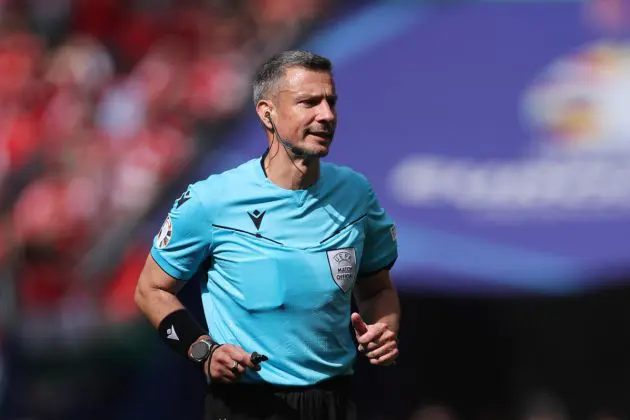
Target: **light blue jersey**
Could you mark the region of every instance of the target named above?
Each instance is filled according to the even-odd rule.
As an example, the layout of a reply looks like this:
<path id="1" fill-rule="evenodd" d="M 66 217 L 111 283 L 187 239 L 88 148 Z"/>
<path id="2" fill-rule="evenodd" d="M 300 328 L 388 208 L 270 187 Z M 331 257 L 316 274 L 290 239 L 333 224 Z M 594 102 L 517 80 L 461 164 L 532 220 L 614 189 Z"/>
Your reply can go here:
<path id="1" fill-rule="evenodd" d="M 282 385 L 309 385 L 335 376 L 352 374 L 356 352 L 349 324 L 352 287 L 366 275 L 392 266 L 397 257 L 395 227 L 378 202 L 367 179 L 348 168 L 322 162 L 319 181 L 306 190 L 286 190 L 268 180 L 259 158 L 194 184 L 176 201 L 154 242 L 151 254 L 162 269 L 174 278 L 187 281 L 201 267 L 207 270 L 208 282 L 202 285 L 202 301 L 210 334 L 216 342 L 235 344 L 250 352 L 256 351 L 269 357 L 258 373 L 247 369 L 242 382 L 266 382 Z"/>

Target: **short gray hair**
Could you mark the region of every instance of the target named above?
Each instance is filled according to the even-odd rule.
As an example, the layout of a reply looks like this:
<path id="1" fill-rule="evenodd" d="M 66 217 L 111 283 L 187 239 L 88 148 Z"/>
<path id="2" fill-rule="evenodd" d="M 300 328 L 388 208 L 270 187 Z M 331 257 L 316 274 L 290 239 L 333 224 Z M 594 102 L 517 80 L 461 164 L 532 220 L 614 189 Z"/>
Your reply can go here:
<path id="1" fill-rule="evenodd" d="M 332 72 L 332 64 L 330 60 L 324 57 L 302 50 L 290 50 L 276 54 L 266 61 L 262 65 L 256 73 L 253 85 L 253 100 L 256 105 L 260 100 L 268 98 L 276 83 L 280 78 L 284 76 L 287 69 L 293 67 L 300 67 L 310 70 L 319 71 Z"/>

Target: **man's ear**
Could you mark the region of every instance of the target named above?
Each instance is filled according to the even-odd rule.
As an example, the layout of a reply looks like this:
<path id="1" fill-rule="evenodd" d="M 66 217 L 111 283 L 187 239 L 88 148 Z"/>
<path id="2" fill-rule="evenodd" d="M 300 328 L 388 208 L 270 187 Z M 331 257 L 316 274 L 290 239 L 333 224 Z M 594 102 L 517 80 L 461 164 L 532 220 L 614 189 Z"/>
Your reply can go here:
<path id="1" fill-rule="evenodd" d="M 272 116 L 273 109 L 270 103 L 265 100 L 260 100 L 256 106 L 256 111 L 262 124 L 269 130 L 273 129 L 271 120 Z"/>

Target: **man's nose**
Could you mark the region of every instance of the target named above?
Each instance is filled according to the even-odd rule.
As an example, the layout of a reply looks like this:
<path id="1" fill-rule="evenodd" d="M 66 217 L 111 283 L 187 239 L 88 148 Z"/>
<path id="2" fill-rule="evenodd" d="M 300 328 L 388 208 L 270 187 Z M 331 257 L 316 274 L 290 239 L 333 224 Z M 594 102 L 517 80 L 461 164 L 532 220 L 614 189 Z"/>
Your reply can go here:
<path id="1" fill-rule="evenodd" d="M 332 123 L 336 118 L 336 114 L 334 110 L 326 101 L 322 101 L 319 107 L 317 117 L 317 121 Z"/>

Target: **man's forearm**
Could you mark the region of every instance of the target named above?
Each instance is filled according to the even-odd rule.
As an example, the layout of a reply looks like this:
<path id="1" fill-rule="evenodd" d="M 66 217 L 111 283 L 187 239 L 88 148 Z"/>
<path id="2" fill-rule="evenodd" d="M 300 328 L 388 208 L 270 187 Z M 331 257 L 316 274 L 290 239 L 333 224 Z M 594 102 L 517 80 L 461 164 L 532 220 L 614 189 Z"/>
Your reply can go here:
<path id="1" fill-rule="evenodd" d="M 178 310 L 185 308 L 179 299 L 171 292 L 159 289 L 151 289 L 147 290 L 137 289 L 135 296 L 135 301 L 141 311 L 155 328 L 157 328 L 163 319 L 168 315 Z"/>
<path id="2" fill-rule="evenodd" d="M 159 329 L 162 322 L 167 316 L 185 308 L 179 299 L 173 294 L 167 291 L 158 289 L 154 289 L 145 293 L 136 293 L 136 302 L 140 309 L 148 319 L 155 329 Z M 200 335 L 195 334 L 191 339 L 212 339 L 207 333 L 200 331 Z M 188 328 L 180 329 L 180 333 L 188 330 Z M 191 343 L 186 349 L 188 354 L 190 351 L 190 347 Z M 192 327 L 197 327 L 196 322 Z"/>
<path id="3" fill-rule="evenodd" d="M 373 295 L 363 300 L 357 302 L 358 309 L 362 316 L 368 324 L 381 323 L 385 323 L 394 333 L 398 334 L 400 315 L 400 306 L 398 296 L 394 288 L 384 288 Z"/>

